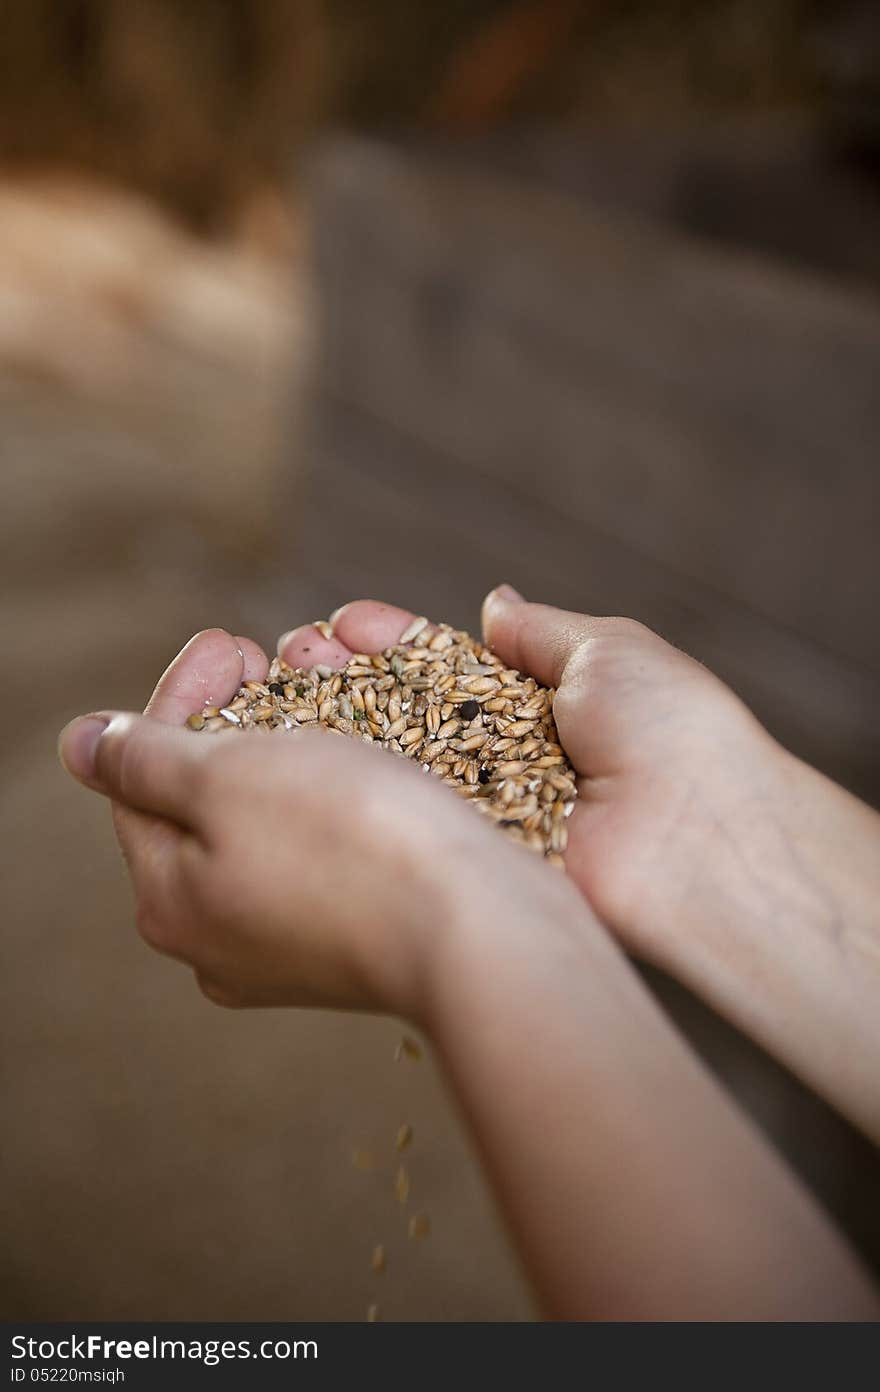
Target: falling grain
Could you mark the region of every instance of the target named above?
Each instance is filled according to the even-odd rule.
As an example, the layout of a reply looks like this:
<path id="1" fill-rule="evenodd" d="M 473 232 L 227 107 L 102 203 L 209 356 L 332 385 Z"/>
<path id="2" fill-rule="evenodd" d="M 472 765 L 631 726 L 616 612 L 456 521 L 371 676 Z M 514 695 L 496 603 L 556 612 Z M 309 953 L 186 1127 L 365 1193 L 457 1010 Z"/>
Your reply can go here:
<path id="1" fill-rule="evenodd" d="M 397 1200 L 401 1205 L 405 1205 L 408 1201 L 410 1192 L 410 1183 L 409 1174 L 405 1166 L 401 1165 L 396 1174 L 394 1182 L 394 1193 Z"/>

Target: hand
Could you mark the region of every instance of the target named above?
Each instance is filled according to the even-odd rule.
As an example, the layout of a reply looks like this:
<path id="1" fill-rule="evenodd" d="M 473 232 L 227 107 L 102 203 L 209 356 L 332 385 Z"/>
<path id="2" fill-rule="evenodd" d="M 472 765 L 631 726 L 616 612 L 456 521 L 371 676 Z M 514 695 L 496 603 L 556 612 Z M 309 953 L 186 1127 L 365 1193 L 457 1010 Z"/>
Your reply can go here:
<path id="1" fill-rule="evenodd" d="M 505 586 L 489 595 L 484 610 L 484 637 L 506 663 L 557 689 L 553 708 L 562 744 L 580 776 L 579 800 L 570 819 L 566 869 L 601 917 L 633 951 L 646 958 L 669 960 L 669 936 L 677 932 L 682 898 L 693 891 L 694 867 L 716 860 L 728 816 L 753 814 L 752 804 L 772 780 L 783 754 L 735 695 L 705 669 L 635 621 L 591 618 L 524 602 Z M 395 643 L 414 617 L 409 611 L 367 600 L 352 602 L 334 615 L 334 637 L 326 639 L 309 624 L 281 638 L 278 651 L 292 666 L 343 665 L 353 651 L 375 652 Z"/>
<path id="2" fill-rule="evenodd" d="M 876 1304 L 863 1275 L 804 1194 L 689 1053 L 572 885 L 470 813 L 450 791 L 408 763 L 332 735 L 198 736 L 173 726 L 208 701 L 228 701 L 242 679 L 262 677 L 266 659 L 253 645 L 218 631 L 196 637 L 166 673 L 145 717 L 102 715 L 77 720 L 61 734 L 61 756 L 75 777 L 117 801 L 116 821 L 133 876 L 141 930 L 153 945 L 192 964 L 205 994 L 223 1004 L 315 1004 L 388 1009 L 422 1022 L 433 1039 L 546 1309 L 564 1318 L 875 1318 Z M 340 662 L 347 654 L 346 639 L 358 647 L 383 647 L 400 635 L 410 616 L 384 606 L 362 604 L 338 616 L 332 642 L 308 628 L 284 638 L 285 655 L 297 662 Z"/>
<path id="3" fill-rule="evenodd" d="M 781 749 L 734 694 L 707 670 L 639 624 L 626 619 L 589 617 L 526 602 L 505 586 L 488 596 L 483 615 L 484 637 L 506 663 L 557 689 L 554 710 L 562 744 L 580 775 L 578 803 L 569 821 L 566 869 L 600 918 L 629 950 L 677 977 L 778 1057 L 870 1134 L 880 1138 L 880 1105 L 874 1081 L 880 1062 L 880 934 L 875 907 L 880 900 L 880 820 L 874 812 Z M 413 617 L 407 611 L 360 600 L 336 612 L 332 642 L 306 627 L 285 635 L 279 649 L 293 665 L 344 661 L 351 650 L 375 651 L 395 642 Z"/>
<path id="4" fill-rule="evenodd" d="M 218 1003 L 244 1005 L 321 1005 L 383 1009 L 418 1018 L 433 946 L 453 931 L 459 899 L 478 892 L 483 877 L 508 887 L 537 874 L 539 884 L 556 877 L 477 818 L 445 787 L 405 761 L 388 758 L 360 743 L 321 733 L 199 736 L 170 726 L 211 700 L 228 701 L 241 681 L 265 675 L 265 657 L 252 645 L 216 631 L 194 639 L 161 681 L 146 717 L 106 714 L 76 721 L 62 734 L 61 751 L 66 767 L 81 781 L 115 800 L 117 827 L 133 877 L 140 931 L 151 945 L 194 966 L 203 993 Z"/>

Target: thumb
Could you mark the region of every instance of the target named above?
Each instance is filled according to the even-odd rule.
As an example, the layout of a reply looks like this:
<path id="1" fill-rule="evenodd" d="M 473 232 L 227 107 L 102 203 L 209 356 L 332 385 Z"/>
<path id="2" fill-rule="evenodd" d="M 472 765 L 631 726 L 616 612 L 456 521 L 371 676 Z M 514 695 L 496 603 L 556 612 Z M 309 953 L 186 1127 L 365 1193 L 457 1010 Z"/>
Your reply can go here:
<path id="1" fill-rule="evenodd" d="M 64 768 L 82 783 L 131 809 L 170 819 L 182 826 L 194 828 L 198 819 L 200 782 L 198 774 L 209 753 L 209 742 L 196 739 L 189 733 L 144 716 L 104 712 L 73 720 L 59 736 L 59 754 Z"/>
<path id="2" fill-rule="evenodd" d="M 501 585 L 488 594 L 482 607 L 482 625 L 486 642 L 508 666 L 531 675 L 544 685 L 558 687 L 567 664 L 575 652 L 588 640 L 596 635 L 608 620 L 558 609 L 548 605 L 529 603 L 509 585 Z"/>

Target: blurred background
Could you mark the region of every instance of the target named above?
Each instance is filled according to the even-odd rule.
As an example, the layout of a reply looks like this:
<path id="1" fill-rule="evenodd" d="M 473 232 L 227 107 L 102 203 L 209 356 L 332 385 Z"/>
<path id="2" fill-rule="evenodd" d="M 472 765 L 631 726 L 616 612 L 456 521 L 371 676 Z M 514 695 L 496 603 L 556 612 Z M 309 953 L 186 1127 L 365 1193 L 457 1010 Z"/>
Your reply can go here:
<path id="1" fill-rule="evenodd" d="M 7 1319 L 358 1319 L 377 1297 L 388 1319 L 527 1319 L 533 1311 L 456 1118 L 429 1064 L 394 1065 L 395 1023 L 319 1014 L 228 1015 L 205 1004 L 184 973 L 140 945 L 105 808 L 66 781 L 55 764 L 55 732 L 73 714 L 98 706 L 141 707 L 162 668 L 197 627 L 219 624 L 273 646 L 277 633 L 365 592 L 473 628 L 484 591 L 503 579 L 550 603 L 642 618 L 732 681 L 781 740 L 873 803 L 880 801 L 876 524 L 880 404 L 880 19 L 876 4 L 803 0 L 457 0 L 422 8 L 396 0 L 4 0 L 0 41 L 0 603 L 8 667 L 0 741 L 0 851 L 6 899 L 2 1009 L 4 1100 L 2 1312 Z M 880 1270 L 877 1153 L 801 1087 L 668 981 L 650 981 L 700 1050 Z M 435 1224 L 428 1243 L 407 1244 L 391 1193 L 393 1135 L 404 1118 L 416 1124 L 413 1188 Z M 391 1252 L 380 1297 L 368 1261 L 375 1241 Z M 354 1146 L 375 1151 L 375 1170 L 351 1167 Z"/>

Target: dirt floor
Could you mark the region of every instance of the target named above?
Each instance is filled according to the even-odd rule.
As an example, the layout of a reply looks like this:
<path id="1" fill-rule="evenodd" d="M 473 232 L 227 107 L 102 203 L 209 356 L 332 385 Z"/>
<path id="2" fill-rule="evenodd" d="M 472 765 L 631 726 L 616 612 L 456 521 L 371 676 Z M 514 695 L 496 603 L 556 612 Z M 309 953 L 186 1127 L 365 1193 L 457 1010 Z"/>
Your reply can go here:
<path id="1" fill-rule="evenodd" d="M 480 1175 L 430 1063 L 395 1065 L 396 1022 L 317 1013 L 227 1014 L 205 1003 L 183 969 L 150 953 L 134 934 L 128 888 L 103 803 L 72 785 L 55 762 L 56 731 L 73 714 L 97 706 L 140 707 L 163 666 L 197 627 L 247 625 L 267 644 L 279 629 L 330 610 L 322 581 L 285 588 L 262 578 L 258 552 L 269 540 L 282 437 L 290 433 L 290 384 L 307 342 L 300 297 L 290 268 L 219 252 L 208 257 L 136 203 L 59 190 L 8 188 L 0 193 L 0 461 L 4 495 L 0 518 L 0 612 L 8 662 L 0 745 L 0 840 L 5 907 L 2 985 L 3 1097 L 7 1122 L 2 1185 L 2 1313 L 6 1319 L 359 1319 L 378 1298 L 388 1319 L 517 1319 L 529 1316 L 529 1301 L 491 1210 Z M 413 1244 L 392 1193 L 395 1130 L 404 1119 L 416 1127 L 412 1187 L 434 1223 L 430 1241 Z M 355 1171 L 350 1152 L 359 1145 L 377 1152 L 377 1170 Z M 387 1276 L 372 1275 L 369 1254 L 378 1240 L 390 1251 Z M 279 532 L 295 547 L 297 517 L 284 515 Z"/>

